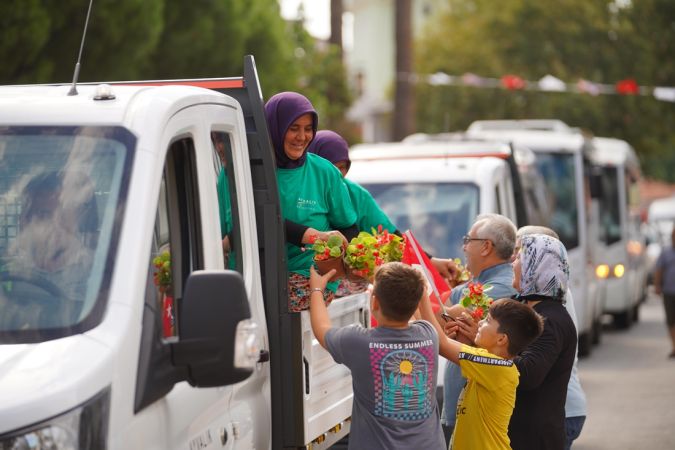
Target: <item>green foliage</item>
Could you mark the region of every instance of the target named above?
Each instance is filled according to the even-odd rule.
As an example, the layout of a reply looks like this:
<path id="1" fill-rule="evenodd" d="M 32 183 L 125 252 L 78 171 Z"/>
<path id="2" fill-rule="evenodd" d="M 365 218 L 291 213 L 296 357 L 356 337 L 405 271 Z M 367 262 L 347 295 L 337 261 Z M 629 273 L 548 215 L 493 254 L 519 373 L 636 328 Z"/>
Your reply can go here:
<path id="1" fill-rule="evenodd" d="M 675 60 L 671 49 L 675 36 L 675 3 L 670 0 L 643 0 L 630 2 L 620 8 L 611 0 L 594 1 L 568 0 L 553 3 L 530 0 L 512 0 L 500 3 L 498 9 L 490 0 L 451 0 L 449 12 L 438 17 L 417 45 L 417 72 L 460 74 L 468 72 L 496 78 L 506 74 L 515 74 L 534 81 L 550 73 L 571 83 L 581 78 L 611 85 L 620 79 L 635 78 L 640 85 L 675 86 Z M 670 125 L 675 117 L 675 104 L 656 100 L 650 96 L 591 96 L 585 95 L 461 87 L 417 85 L 418 126 L 422 132 L 435 132 L 466 128 L 475 119 L 559 118 L 571 125 L 590 130 L 596 135 L 625 139 L 635 147 L 643 163 L 643 170 L 647 176 L 675 181 L 675 131 Z"/>
<path id="2" fill-rule="evenodd" d="M 378 232 L 374 228 L 371 233 L 362 231 L 349 242 L 345 256 L 345 261 L 355 275 L 370 279 L 374 274 L 376 267 L 388 262 L 401 261 L 404 244 L 403 240 L 400 236 L 390 233 L 386 230 Z"/>
<path id="3" fill-rule="evenodd" d="M 335 234 L 331 234 L 326 241 L 319 238 L 314 239 L 312 249 L 315 253 L 314 259 L 319 261 L 328 259 L 329 258 L 335 258 L 341 256 L 343 251 L 343 241 L 341 237 Z"/>

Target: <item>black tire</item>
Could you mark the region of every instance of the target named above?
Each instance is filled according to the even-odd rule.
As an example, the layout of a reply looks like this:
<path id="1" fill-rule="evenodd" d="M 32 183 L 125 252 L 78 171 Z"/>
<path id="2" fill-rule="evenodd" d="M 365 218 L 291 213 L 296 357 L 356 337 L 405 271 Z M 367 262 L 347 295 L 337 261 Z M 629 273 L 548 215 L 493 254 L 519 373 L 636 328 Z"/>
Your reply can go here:
<path id="1" fill-rule="evenodd" d="M 592 345 L 596 345 L 600 344 L 602 335 L 602 324 L 600 319 L 599 318 L 594 321 L 592 329 Z"/>
<path id="2" fill-rule="evenodd" d="M 578 357 L 586 357 L 590 355 L 592 348 L 592 330 L 579 336 L 578 341 Z"/>
<path id="3" fill-rule="evenodd" d="M 639 316 L 640 302 L 633 307 L 632 316 L 633 322 L 635 323 L 639 322 Z"/>
<path id="4" fill-rule="evenodd" d="M 613 320 L 614 326 L 618 329 L 627 329 L 631 326 L 632 322 L 632 309 L 628 309 L 628 310 L 618 313 L 613 314 Z"/>

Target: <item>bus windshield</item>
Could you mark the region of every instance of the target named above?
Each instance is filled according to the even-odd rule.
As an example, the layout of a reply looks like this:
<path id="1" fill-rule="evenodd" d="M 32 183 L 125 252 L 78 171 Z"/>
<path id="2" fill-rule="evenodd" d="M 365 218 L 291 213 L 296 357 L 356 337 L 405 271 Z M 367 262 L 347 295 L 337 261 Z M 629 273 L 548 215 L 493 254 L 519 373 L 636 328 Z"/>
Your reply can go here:
<path id="1" fill-rule="evenodd" d="M 554 153 L 536 152 L 536 164 L 538 172 L 542 175 L 548 191 L 551 214 L 544 222 L 535 224 L 546 226 L 556 231 L 564 245 L 569 250 L 576 248 L 579 244 L 578 207 L 575 184 L 576 183 L 574 155 L 567 153 Z"/>
<path id="2" fill-rule="evenodd" d="M 136 143 L 130 131 L 117 127 L 0 127 L 0 343 L 27 343 L 48 340 L 83 332 L 100 322 L 104 310 L 120 218 L 125 183 L 123 179 L 128 177 L 131 151 Z"/>
<path id="3" fill-rule="evenodd" d="M 479 189 L 475 184 L 445 183 L 384 183 L 380 184 L 364 184 L 363 187 L 369 191 L 382 209 L 401 232 L 410 229 L 427 253 L 442 257 L 463 257 L 462 236 L 467 234 L 479 210 Z"/>

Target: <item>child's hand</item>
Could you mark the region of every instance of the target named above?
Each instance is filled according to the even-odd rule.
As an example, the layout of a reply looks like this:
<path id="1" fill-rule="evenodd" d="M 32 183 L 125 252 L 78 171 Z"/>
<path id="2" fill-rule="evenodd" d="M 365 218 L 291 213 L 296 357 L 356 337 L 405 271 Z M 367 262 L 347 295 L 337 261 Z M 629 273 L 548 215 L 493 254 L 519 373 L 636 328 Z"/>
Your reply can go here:
<path id="1" fill-rule="evenodd" d="M 444 327 L 444 331 L 447 337 L 451 339 L 456 339 L 459 328 L 459 324 L 456 321 L 452 320 L 445 323 Z"/>
<path id="2" fill-rule="evenodd" d="M 470 314 L 463 312 L 458 318 L 457 322 L 459 326 L 459 334 L 467 339 L 472 343 L 475 342 L 475 338 L 477 334 L 478 330 L 478 323 L 472 318 Z"/>
<path id="3" fill-rule="evenodd" d="M 321 275 L 317 272 L 314 266 L 310 266 L 310 278 L 309 282 L 310 290 L 317 288 L 323 290 L 325 290 L 327 283 L 336 272 L 336 270 L 332 269 L 325 274 Z"/>

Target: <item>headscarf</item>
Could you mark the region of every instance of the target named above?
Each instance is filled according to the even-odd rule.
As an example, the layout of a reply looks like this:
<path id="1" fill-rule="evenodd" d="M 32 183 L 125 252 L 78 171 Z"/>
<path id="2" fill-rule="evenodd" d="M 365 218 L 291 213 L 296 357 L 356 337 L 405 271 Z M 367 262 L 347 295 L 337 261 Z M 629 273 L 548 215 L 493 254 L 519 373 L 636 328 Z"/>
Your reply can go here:
<path id="1" fill-rule="evenodd" d="M 312 115 L 312 125 L 315 136 L 318 125 L 318 115 L 310 101 L 301 94 L 294 92 L 281 92 L 271 97 L 265 105 L 265 115 L 276 157 L 276 163 L 278 168 L 290 169 L 299 167 L 303 165 L 306 159 L 306 150 L 298 160 L 291 160 L 286 154 L 284 150 L 284 138 L 289 127 L 301 116 L 308 113 Z"/>
<path id="2" fill-rule="evenodd" d="M 544 297 L 560 301 L 564 299 L 568 287 L 569 277 L 569 270 L 567 254 L 565 247 L 559 240 L 549 236 L 540 234 L 534 234 L 521 237 L 521 250 L 518 256 L 521 260 L 521 270 L 519 298 L 536 297 Z"/>
<path id="3" fill-rule="evenodd" d="M 328 130 L 322 130 L 317 132 L 315 137 L 308 147 L 307 151 L 315 154 L 326 159 L 332 163 L 335 164 L 342 161 L 346 161 L 348 171 L 351 164 L 349 153 L 348 145 L 344 138 L 335 132 Z"/>

